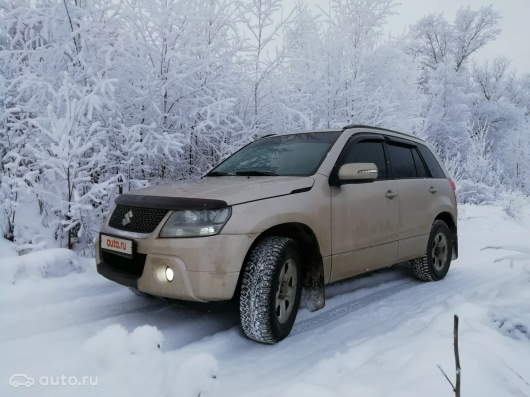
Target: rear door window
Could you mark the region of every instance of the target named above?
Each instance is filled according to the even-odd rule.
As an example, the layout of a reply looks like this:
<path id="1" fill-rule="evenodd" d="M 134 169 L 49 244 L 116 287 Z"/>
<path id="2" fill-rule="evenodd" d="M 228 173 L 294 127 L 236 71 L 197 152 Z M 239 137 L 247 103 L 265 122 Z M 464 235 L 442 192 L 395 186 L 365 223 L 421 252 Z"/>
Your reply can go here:
<path id="1" fill-rule="evenodd" d="M 440 165 L 434 156 L 429 149 L 425 146 L 418 144 L 417 146 L 429 170 L 432 177 L 435 178 L 446 178 L 446 177 Z"/>
<path id="2" fill-rule="evenodd" d="M 417 171 L 418 178 L 429 178 L 429 175 L 421 158 L 418 153 L 417 149 L 415 147 L 412 151 L 413 156 L 416 168 L 416 173 Z"/>
<path id="3" fill-rule="evenodd" d="M 394 179 L 405 179 L 416 178 L 418 177 L 412 151 L 410 147 L 400 146 L 393 143 L 388 143 L 387 147 L 389 153 L 392 170 Z"/>
<path id="4" fill-rule="evenodd" d="M 387 175 L 386 160 L 382 141 L 362 141 L 355 144 L 348 154 L 344 162 L 345 164 L 352 163 L 373 163 L 377 166 L 378 172 L 378 180 L 382 180 L 387 179 Z"/>

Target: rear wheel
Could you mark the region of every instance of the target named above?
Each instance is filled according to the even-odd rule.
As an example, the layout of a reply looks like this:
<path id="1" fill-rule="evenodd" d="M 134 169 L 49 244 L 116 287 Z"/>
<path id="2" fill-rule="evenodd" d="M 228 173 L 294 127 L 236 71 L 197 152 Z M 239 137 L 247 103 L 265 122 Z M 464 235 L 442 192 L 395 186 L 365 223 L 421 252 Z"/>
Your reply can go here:
<path id="1" fill-rule="evenodd" d="M 242 328 L 248 338 L 262 343 L 273 344 L 278 342 L 288 336 L 293 326 L 299 306 L 302 285 L 300 260 L 296 244 L 293 239 L 282 237 L 266 237 L 255 246 L 249 256 L 245 265 L 242 282 L 240 298 L 240 313 Z"/>
<path id="2" fill-rule="evenodd" d="M 448 272 L 451 263 L 453 246 L 450 231 L 446 223 L 440 220 L 436 220 L 432 226 L 426 250 L 425 257 L 411 261 L 411 268 L 415 277 L 423 281 L 437 281 L 443 279 Z"/>

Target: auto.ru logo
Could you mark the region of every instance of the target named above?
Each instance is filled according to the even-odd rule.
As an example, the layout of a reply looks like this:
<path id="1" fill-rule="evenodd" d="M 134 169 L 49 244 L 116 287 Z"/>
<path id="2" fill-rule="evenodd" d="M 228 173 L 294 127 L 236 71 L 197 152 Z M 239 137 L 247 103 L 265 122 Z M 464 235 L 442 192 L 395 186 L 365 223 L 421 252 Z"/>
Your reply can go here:
<path id="1" fill-rule="evenodd" d="M 35 384 L 35 380 L 34 379 L 29 377 L 24 374 L 15 374 L 11 376 L 9 380 L 9 384 L 14 387 L 24 386 L 28 388 L 34 385 Z"/>

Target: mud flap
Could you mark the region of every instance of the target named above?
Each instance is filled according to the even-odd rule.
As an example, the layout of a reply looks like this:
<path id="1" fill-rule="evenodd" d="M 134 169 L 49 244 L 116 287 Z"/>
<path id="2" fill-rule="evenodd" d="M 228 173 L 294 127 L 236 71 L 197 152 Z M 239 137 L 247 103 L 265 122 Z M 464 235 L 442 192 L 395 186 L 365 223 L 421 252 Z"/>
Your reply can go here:
<path id="1" fill-rule="evenodd" d="M 458 237 L 457 233 L 450 233 L 452 234 L 453 244 L 452 256 L 451 260 L 454 260 L 458 258 Z"/>
<path id="2" fill-rule="evenodd" d="M 305 275 L 304 284 L 302 289 L 300 307 L 306 309 L 312 313 L 325 307 L 325 299 L 324 276 L 322 258 L 318 262 L 310 264 Z"/>

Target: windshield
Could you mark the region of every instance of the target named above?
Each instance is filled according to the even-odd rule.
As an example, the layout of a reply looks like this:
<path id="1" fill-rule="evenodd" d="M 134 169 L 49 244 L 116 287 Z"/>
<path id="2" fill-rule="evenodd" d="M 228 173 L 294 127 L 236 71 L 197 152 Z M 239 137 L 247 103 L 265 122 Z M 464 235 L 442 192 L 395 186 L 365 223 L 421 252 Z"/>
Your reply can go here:
<path id="1" fill-rule="evenodd" d="M 207 176 L 240 175 L 256 176 L 261 175 L 296 176 L 306 176 L 314 174 L 322 162 L 325 156 L 340 134 L 340 130 L 335 132 L 319 132 L 276 136 L 255 141 L 241 149 L 211 171 Z"/>

